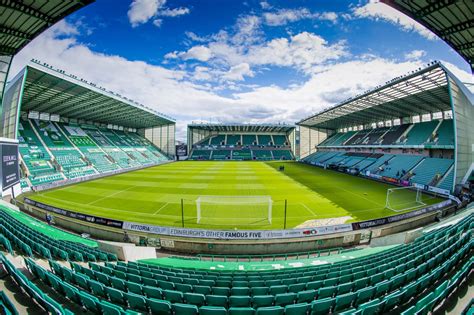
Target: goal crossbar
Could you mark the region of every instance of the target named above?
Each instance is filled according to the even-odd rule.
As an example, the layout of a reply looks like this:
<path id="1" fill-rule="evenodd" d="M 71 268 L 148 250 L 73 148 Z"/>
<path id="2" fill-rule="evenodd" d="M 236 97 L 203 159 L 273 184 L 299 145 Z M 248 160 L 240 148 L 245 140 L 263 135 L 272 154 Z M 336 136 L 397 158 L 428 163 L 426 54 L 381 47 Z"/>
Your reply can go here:
<path id="1" fill-rule="evenodd" d="M 251 212 L 256 212 L 255 215 L 258 215 L 258 208 L 259 209 L 266 212 L 266 219 L 271 225 L 272 221 L 272 213 L 273 201 L 271 196 L 233 196 L 211 195 L 207 195 L 203 196 L 199 196 L 196 200 L 197 218 L 198 225 L 201 222 L 206 206 L 212 206 L 217 207 L 221 206 L 225 207 L 225 211 L 237 211 L 236 216 L 237 217 L 244 214 L 240 213 L 246 208 Z"/>

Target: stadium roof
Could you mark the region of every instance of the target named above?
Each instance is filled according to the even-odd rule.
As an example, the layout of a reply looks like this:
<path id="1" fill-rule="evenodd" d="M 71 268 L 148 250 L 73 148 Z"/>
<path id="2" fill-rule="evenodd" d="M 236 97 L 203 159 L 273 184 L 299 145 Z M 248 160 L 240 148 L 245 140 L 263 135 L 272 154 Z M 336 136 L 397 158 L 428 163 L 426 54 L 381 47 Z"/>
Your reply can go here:
<path id="1" fill-rule="evenodd" d="M 14 55 L 43 31 L 68 15 L 85 6 L 95 1 L 93 0 L 0 0 L 0 55 Z"/>
<path id="2" fill-rule="evenodd" d="M 451 106 L 447 78 L 448 74 L 440 63 L 434 62 L 425 68 L 401 77 L 396 78 L 381 86 L 345 101 L 340 104 L 322 111 L 300 121 L 298 125 L 320 128 L 334 129 L 364 125 L 400 118 L 451 110 Z"/>
<path id="3" fill-rule="evenodd" d="M 205 123 L 200 124 L 192 124 L 188 125 L 188 128 L 200 129 L 205 130 L 211 131 L 226 132 L 257 132 L 255 133 L 266 132 L 274 133 L 283 132 L 287 132 L 292 131 L 295 127 L 294 125 L 280 124 L 221 124 Z"/>
<path id="4" fill-rule="evenodd" d="M 441 1 L 419 0 L 382 0 L 382 1 L 407 15 L 420 23 L 429 29 L 441 38 L 462 56 L 470 65 L 472 70 L 474 67 L 474 6 L 472 0 L 447 0 Z"/>
<path id="5" fill-rule="evenodd" d="M 46 65 L 40 65 L 37 61 L 33 61 L 13 79 L 9 86 L 15 81 L 21 79 L 25 73 L 21 110 L 26 112 L 33 111 L 44 112 L 52 114 L 57 114 L 64 117 L 134 128 L 148 128 L 173 123 L 175 120 L 150 108 L 91 83 L 72 75 L 67 74 L 62 70 L 58 70 Z"/>

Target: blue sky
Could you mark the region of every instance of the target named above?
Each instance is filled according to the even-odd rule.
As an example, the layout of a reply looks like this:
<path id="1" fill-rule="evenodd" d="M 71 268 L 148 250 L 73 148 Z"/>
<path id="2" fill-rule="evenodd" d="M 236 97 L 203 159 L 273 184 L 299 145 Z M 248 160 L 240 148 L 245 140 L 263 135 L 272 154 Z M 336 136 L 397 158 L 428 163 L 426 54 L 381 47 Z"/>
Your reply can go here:
<path id="1" fill-rule="evenodd" d="M 296 0 L 289 1 L 187 0 L 137 0 L 131 1 L 97 0 L 54 26 L 21 51 L 15 59 L 11 74 L 15 75 L 32 57 L 101 85 L 172 116 L 178 120 L 178 138 L 184 139 L 186 124 L 192 121 L 235 122 L 283 122 L 292 123 L 322 108 L 333 105 L 348 97 L 380 84 L 392 78 L 418 68 L 432 60 L 441 60 L 465 82 L 472 80 L 468 64 L 446 44 L 420 25 L 382 3 L 362 1 Z"/>

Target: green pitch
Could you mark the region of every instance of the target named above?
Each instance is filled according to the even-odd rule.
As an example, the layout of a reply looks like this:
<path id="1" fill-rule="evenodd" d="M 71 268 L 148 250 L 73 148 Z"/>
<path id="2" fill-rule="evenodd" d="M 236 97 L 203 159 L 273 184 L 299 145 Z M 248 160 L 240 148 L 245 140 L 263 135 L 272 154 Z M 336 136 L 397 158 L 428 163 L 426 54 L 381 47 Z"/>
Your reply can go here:
<path id="1" fill-rule="evenodd" d="M 83 213 L 119 220 L 169 226 L 182 226 L 182 208 L 184 212 L 184 227 L 194 228 L 251 229 L 282 229 L 284 223 L 285 199 L 287 203 L 287 228 L 298 226 L 309 220 L 340 218 L 338 222 L 360 221 L 402 213 L 385 209 L 386 192 L 391 186 L 362 178 L 323 169 L 295 162 L 272 162 L 189 161 L 168 164 L 81 183 L 29 195 L 31 199 L 61 208 Z M 222 200 L 234 200 L 229 196 L 270 196 L 273 202 L 271 224 L 268 219 L 268 202 L 245 207 L 241 204 L 235 206 L 225 202 L 221 205 L 211 204 L 201 204 L 201 222 L 197 224 L 197 211 L 196 200 L 201 196 L 222 196 Z M 397 199 L 401 200 L 408 206 L 415 202 L 415 193 L 403 190 L 397 195 Z M 423 200 L 427 205 L 441 201 L 436 198 L 425 196 Z M 277 169 L 282 165 L 286 166 L 284 172 Z"/>

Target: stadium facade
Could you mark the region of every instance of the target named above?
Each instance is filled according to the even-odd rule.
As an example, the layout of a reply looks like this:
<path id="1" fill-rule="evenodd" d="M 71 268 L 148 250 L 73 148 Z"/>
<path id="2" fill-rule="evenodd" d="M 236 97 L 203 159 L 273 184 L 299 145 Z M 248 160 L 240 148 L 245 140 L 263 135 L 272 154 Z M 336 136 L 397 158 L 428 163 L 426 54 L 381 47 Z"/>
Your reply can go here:
<path id="1" fill-rule="evenodd" d="M 278 124 L 220 124 L 205 123 L 201 124 L 189 124 L 187 134 L 189 159 L 194 160 L 293 160 L 295 156 L 296 138 L 296 129 L 294 125 Z"/>
<path id="2" fill-rule="evenodd" d="M 8 85 L 4 95 L 0 134 L 2 138 L 19 139 L 21 185 L 24 191 L 32 188 L 39 190 L 74 182 L 158 164 L 173 159 L 175 152 L 175 120 L 148 107 L 59 69 L 32 59 L 29 65 L 22 69 Z"/>
<path id="3" fill-rule="evenodd" d="M 428 190 L 439 191 L 438 187 L 447 194 L 453 192 L 455 185 L 466 183 L 473 171 L 474 119 L 473 93 L 441 63 L 434 62 L 425 68 L 394 79 L 384 85 L 349 99 L 336 106 L 324 110 L 300 121 L 300 153 L 304 162 L 334 168 L 399 184 L 408 185 L 416 184 Z M 428 175 L 422 176 L 426 171 Z"/>

